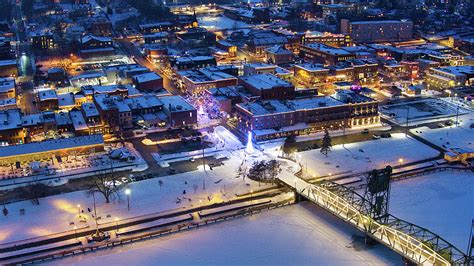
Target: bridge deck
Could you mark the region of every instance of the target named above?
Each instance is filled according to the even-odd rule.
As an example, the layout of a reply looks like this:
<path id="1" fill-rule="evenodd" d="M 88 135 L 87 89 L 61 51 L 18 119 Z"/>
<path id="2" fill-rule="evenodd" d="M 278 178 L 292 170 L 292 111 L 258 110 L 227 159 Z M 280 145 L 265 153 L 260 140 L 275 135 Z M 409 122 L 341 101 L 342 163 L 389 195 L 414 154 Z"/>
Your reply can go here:
<path id="1" fill-rule="evenodd" d="M 312 184 L 296 176 L 285 168 L 278 177 L 281 182 L 295 190 L 299 194 L 316 204 L 332 213 L 379 242 L 383 244 L 399 254 L 417 264 L 430 265 L 451 265 L 450 261 L 434 250 L 424 242 L 410 235 L 386 225 L 377 222 L 362 213 L 348 201 L 326 188 Z"/>

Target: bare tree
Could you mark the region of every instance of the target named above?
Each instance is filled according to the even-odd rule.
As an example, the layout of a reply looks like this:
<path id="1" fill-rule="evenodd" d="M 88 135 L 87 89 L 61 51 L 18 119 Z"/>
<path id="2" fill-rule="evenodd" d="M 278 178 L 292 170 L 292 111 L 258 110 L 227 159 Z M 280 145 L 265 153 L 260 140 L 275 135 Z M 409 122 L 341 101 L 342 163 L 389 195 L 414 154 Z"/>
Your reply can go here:
<path id="1" fill-rule="evenodd" d="M 26 188 L 26 194 L 33 204 L 38 205 L 39 205 L 39 198 L 44 196 L 46 187 L 44 184 L 39 183 L 35 183 L 27 187 Z"/>
<path id="2" fill-rule="evenodd" d="M 129 180 L 118 172 L 111 171 L 109 172 L 103 172 L 95 175 L 91 181 L 88 185 L 87 193 L 90 194 L 97 192 L 103 195 L 105 199 L 106 203 L 110 203 L 111 198 L 114 196 L 118 196 L 118 192 L 122 189 Z"/>

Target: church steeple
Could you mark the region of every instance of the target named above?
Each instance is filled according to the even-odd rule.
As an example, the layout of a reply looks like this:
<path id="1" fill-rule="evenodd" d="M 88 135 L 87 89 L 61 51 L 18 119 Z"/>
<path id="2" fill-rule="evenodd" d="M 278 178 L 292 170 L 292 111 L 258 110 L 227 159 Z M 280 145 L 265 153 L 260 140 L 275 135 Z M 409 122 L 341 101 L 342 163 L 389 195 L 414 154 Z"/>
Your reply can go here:
<path id="1" fill-rule="evenodd" d="M 193 19 L 192 26 L 193 28 L 197 28 L 199 25 L 197 18 L 195 9 L 193 7 Z"/>

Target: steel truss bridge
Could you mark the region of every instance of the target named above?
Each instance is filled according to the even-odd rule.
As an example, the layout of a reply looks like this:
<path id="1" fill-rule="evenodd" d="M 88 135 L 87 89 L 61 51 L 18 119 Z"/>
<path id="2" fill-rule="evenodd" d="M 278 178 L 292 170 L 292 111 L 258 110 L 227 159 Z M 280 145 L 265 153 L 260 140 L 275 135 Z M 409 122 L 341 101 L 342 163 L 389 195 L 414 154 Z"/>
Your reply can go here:
<path id="1" fill-rule="evenodd" d="M 288 172 L 279 176 L 279 179 L 283 184 L 292 188 L 298 196 L 302 196 L 340 218 L 371 238 L 393 250 L 406 259 L 418 265 L 470 265 L 472 262 L 468 256 L 438 235 L 426 229 L 393 216 L 389 215 L 385 223 L 378 222 L 371 218 L 370 211 L 371 207 L 369 202 L 362 196 L 353 190 L 344 186 L 328 181 L 323 181 L 316 184 L 312 184 Z"/>

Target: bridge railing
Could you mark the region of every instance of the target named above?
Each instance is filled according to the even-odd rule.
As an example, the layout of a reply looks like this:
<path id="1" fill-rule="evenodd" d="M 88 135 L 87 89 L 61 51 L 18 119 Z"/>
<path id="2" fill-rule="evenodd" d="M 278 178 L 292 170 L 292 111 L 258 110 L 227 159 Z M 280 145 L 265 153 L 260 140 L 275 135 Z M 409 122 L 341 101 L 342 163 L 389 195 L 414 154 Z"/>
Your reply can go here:
<path id="1" fill-rule="evenodd" d="M 392 249 L 401 255 L 409 259 L 418 264 L 441 265 L 451 265 L 449 261 L 423 242 L 409 235 L 385 225 L 379 223 L 375 221 L 368 216 L 363 214 L 348 202 L 334 193 L 322 187 L 314 185 L 310 185 L 307 189 L 307 198 L 323 207 L 344 220 L 352 224 L 360 230 Z M 303 195 L 304 191 L 300 191 Z"/>

